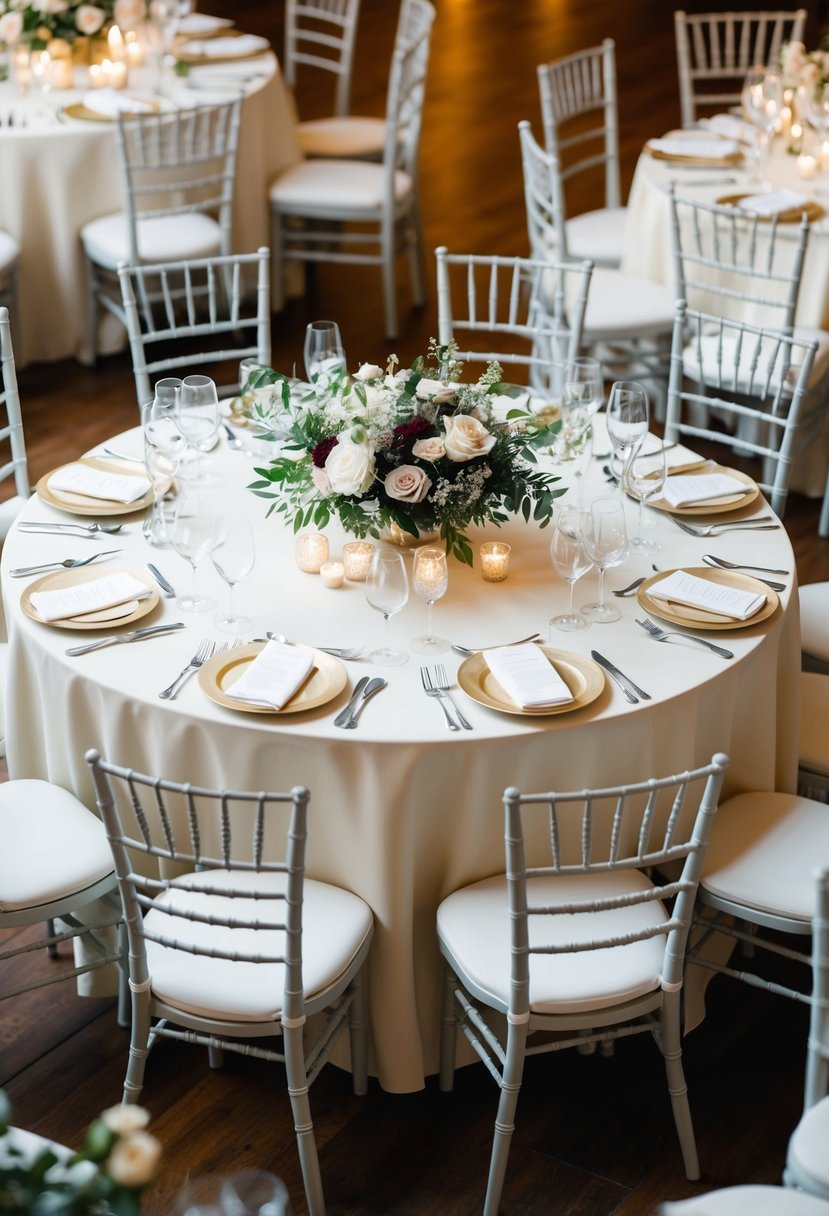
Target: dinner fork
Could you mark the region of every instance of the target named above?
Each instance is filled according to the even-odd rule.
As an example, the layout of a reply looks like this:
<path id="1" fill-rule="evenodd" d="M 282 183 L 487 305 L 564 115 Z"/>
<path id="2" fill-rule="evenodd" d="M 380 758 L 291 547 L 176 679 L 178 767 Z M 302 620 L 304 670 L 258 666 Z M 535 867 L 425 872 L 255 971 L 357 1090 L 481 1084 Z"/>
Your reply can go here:
<path id="1" fill-rule="evenodd" d="M 674 631 L 667 631 L 655 625 L 648 617 L 643 620 L 636 620 L 636 624 L 642 628 L 656 640 L 662 642 L 669 642 L 674 638 L 695 642 L 704 646 L 724 658 L 729 659 L 734 657 L 733 652 L 706 640 L 693 635 Z"/>
<path id="2" fill-rule="evenodd" d="M 704 525 L 693 525 L 681 520 L 674 518 L 673 522 L 682 530 L 688 534 L 697 537 L 716 536 L 734 530 L 772 530 L 780 526 L 776 523 L 770 522 L 772 517 L 761 516 L 741 521 L 729 521 Z"/>
<path id="3" fill-rule="evenodd" d="M 68 559 L 9 570 L 10 577 L 20 577 L 52 569 L 64 568 L 71 569 L 85 566 L 102 558 L 122 552 L 119 548 L 118 550 L 97 552 L 86 558 Z"/>
<path id="4" fill-rule="evenodd" d="M 189 662 L 170 685 L 157 695 L 162 699 L 173 699 L 188 678 L 216 653 L 219 644 L 207 638 L 201 640 L 195 653 Z M 223 650 L 227 643 L 221 645 Z"/>
<path id="5" fill-rule="evenodd" d="M 430 674 L 427 667 L 421 667 L 420 671 L 423 688 L 427 696 L 432 698 L 436 698 L 443 712 L 447 724 L 450 730 L 457 731 L 461 729 L 459 725 L 452 717 L 445 703 L 448 698 L 446 693 L 441 689 L 433 686 Z"/>
<path id="6" fill-rule="evenodd" d="M 446 670 L 442 664 L 436 664 L 434 673 L 433 686 L 446 694 L 446 697 L 456 716 L 457 720 L 464 729 L 471 730 L 474 728 L 464 716 L 452 697 L 449 690 L 451 686 L 447 674 Z"/>

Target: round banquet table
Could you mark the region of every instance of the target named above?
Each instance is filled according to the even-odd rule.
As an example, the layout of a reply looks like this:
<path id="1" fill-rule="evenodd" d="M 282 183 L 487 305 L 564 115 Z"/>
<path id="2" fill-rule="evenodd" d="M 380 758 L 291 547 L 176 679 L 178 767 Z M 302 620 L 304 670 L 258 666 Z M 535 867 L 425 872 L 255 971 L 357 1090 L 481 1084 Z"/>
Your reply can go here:
<path id="1" fill-rule="evenodd" d="M 761 192 L 745 164 L 684 165 L 678 161 L 656 158 L 644 148 L 638 159 L 627 205 L 623 271 L 670 286 L 675 282 L 669 191 L 672 184 L 678 197 L 700 202 L 720 202 L 734 196 Z M 806 181 L 798 175 L 797 157 L 788 154 L 780 139 L 775 140 L 764 172 L 773 190 L 792 189 L 820 206 L 825 214 L 811 222 L 795 320 L 799 337 L 820 339 L 819 330 L 829 330 L 829 169 Z M 829 463 L 829 417 L 822 399 L 801 418 L 801 435 L 791 472 L 790 489 L 815 497 L 823 497 Z M 781 223 L 778 228 L 778 273 L 784 273 L 786 244 L 791 245 L 793 259 L 799 223 Z M 779 311 L 745 306 L 739 314 L 750 323 L 779 325 Z M 691 306 L 718 314 L 723 304 L 721 295 L 705 299 L 696 291 Z M 813 382 L 822 377 L 825 384 L 829 346 L 824 342 L 817 357 Z M 710 139 L 710 132 L 700 131 L 698 135 Z M 692 132 L 672 133 L 691 137 Z"/>
<path id="2" fill-rule="evenodd" d="M 79 233 L 85 222 L 122 209 L 123 197 L 112 121 L 84 121 L 66 116 L 64 108 L 82 100 L 86 90 L 86 69 L 76 67 L 74 89 L 21 96 L 12 80 L 0 84 L 0 226 L 14 236 L 21 246 L 18 293 L 12 322 L 17 365 L 74 357 L 85 362 L 89 357 L 85 269 Z M 188 78 L 176 78 L 165 87 L 164 104 L 184 107 L 230 100 L 239 89 L 244 89 L 234 201 L 232 249 L 246 253 L 269 243 L 267 188 L 272 179 L 301 158 L 295 132 L 295 109 L 275 56 L 271 52 L 233 63 L 191 67 Z M 131 69 L 129 95 L 153 100 L 154 69 L 144 67 Z M 102 324 L 100 350 L 110 351 L 127 342 L 124 330 L 107 314 Z"/>
<path id="3" fill-rule="evenodd" d="M 354 732 L 331 725 L 348 692 L 315 709 L 282 717 L 241 712 L 213 703 L 193 677 L 175 701 L 159 701 L 158 692 L 185 666 L 203 636 L 220 637 L 209 614 L 187 617 L 166 597 L 140 624 L 186 619 L 187 629 L 147 641 L 67 658 L 65 648 L 99 636 L 35 623 L 20 608 L 21 593 L 34 579 L 9 577 L 17 566 L 123 546 L 114 563 L 141 572 L 154 561 L 179 590 L 187 590 L 192 571 L 173 551 L 150 549 L 133 514 L 119 536 L 92 540 L 11 531 L 2 551 L 2 578 L 10 640 L 7 680 L 7 753 L 11 777 L 46 777 L 95 805 L 84 753 L 91 746 L 119 765 L 216 786 L 281 789 L 303 782 L 311 791 L 307 872 L 360 893 L 373 909 L 376 926 L 369 969 L 372 1070 L 387 1091 L 414 1091 L 437 1066 L 441 968 L 435 933 L 435 908 L 451 890 L 503 869 L 502 791 L 513 783 L 525 791 L 609 784 L 686 769 L 722 750 L 731 756 L 725 794 L 751 789 L 795 789 L 799 719 L 799 626 L 793 553 L 784 529 L 705 540 L 689 537 L 662 512 L 654 512 L 663 548 L 654 557 L 660 567 L 699 565 L 704 552 L 793 571 L 776 612 L 761 624 L 707 635 L 735 652 L 731 662 L 692 644 L 658 645 L 633 623 L 642 613 L 636 599 L 620 599 L 621 621 L 551 638 L 553 646 L 585 657 L 596 647 L 653 696 L 632 706 L 610 680 L 595 701 L 573 712 L 531 717 L 493 710 L 453 690 L 474 729 L 453 734 L 446 729 L 440 708 L 422 692 L 417 654 L 402 667 L 379 669 L 364 659 L 346 664 L 351 685 L 363 674 L 384 674 L 389 686 L 367 705 Z M 295 566 L 293 533 L 246 489 L 256 459 L 222 444 L 212 453 L 224 503 L 243 501 L 254 524 L 258 556 L 254 570 L 236 589 L 236 607 L 255 622 L 248 639 L 270 629 L 310 645 L 376 644 L 383 623 L 356 582 L 334 590 Z M 549 616 L 566 605 L 567 587 L 552 574 L 548 531 L 515 521 L 487 532 L 513 545 L 509 578 L 493 585 L 451 559 L 448 594 L 434 607 L 435 632 L 472 647 L 508 642 L 546 628 Z M 390 641 L 404 646 L 425 627 L 426 605 L 415 597 L 389 623 Z M 632 556 L 606 577 L 611 589 L 649 571 L 653 557 Z M 34 496 L 23 510 L 26 520 L 68 520 L 69 516 Z M 199 572 L 202 588 L 224 605 L 228 590 L 209 565 Z M 586 475 L 586 499 L 610 492 L 598 460 Z M 576 604 L 595 598 L 597 576 L 589 573 L 576 587 Z M 141 436 L 134 430 L 116 440 L 121 451 L 140 452 Z M 451 651 L 440 656 L 453 679 L 461 659 Z M 328 531 L 333 556 L 346 538 L 333 525 Z M 572 465 L 562 465 L 562 485 L 570 483 Z M 761 498 L 743 513 L 767 509 Z"/>

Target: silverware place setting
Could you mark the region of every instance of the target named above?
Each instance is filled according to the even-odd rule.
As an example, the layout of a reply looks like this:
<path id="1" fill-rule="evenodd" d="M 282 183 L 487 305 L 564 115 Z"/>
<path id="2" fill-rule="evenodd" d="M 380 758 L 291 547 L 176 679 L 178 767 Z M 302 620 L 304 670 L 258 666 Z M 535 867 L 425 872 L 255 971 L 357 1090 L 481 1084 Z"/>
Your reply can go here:
<path id="1" fill-rule="evenodd" d="M 703 555 L 702 559 L 704 564 L 715 569 L 732 570 L 756 570 L 761 568 L 748 566 L 746 567 L 738 567 L 733 564 L 723 565 L 715 559 L 710 559 L 710 555 Z M 759 577 L 754 574 L 755 579 L 777 592 L 786 591 L 786 584 Z"/>
<path id="2" fill-rule="evenodd" d="M 704 554 L 702 560 L 707 564 L 719 567 L 726 570 L 750 571 L 787 576 L 791 573 L 789 570 L 777 568 L 769 568 L 761 566 L 750 565 L 738 563 L 710 554 Z"/>
<path id="3" fill-rule="evenodd" d="M 110 551 L 101 551 L 84 558 L 72 558 L 59 561 L 46 562 L 31 566 L 13 569 L 9 571 L 11 577 L 22 577 L 43 572 L 62 568 L 71 569 L 85 566 L 104 558 L 121 552 L 124 550 L 118 549 Z"/>
<path id="4" fill-rule="evenodd" d="M 358 723 L 359 716 L 368 700 L 387 686 L 387 681 L 379 677 L 372 678 L 362 677 L 357 682 L 347 704 L 334 719 L 334 725 L 346 729 L 355 729 Z"/>
<path id="5" fill-rule="evenodd" d="M 647 617 L 643 620 L 637 619 L 635 623 L 648 633 L 653 639 L 659 642 L 685 641 L 699 644 L 724 658 L 729 659 L 734 657 L 734 653 L 707 640 L 688 633 L 666 630 L 658 626 Z"/>
<path id="6" fill-rule="evenodd" d="M 153 563 L 147 563 L 148 570 L 164 593 L 166 597 L 171 598 L 175 597 L 176 593 L 173 586 Z"/>
<path id="7" fill-rule="evenodd" d="M 489 649 L 493 649 L 500 646 L 510 646 L 522 644 L 526 642 L 541 640 L 541 635 L 537 632 L 533 634 L 513 642 L 503 643 L 498 643 L 491 646 L 475 648 L 469 648 L 459 644 L 452 644 L 451 649 L 455 652 L 464 656 L 472 656 L 481 653 L 485 650 Z"/>
<path id="8" fill-rule="evenodd" d="M 230 642 L 218 642 L 203 637 L 191 659 L 179 673 L 170 685 L 158 694 L 159 698 L 165 700 L 174 699 L 186 681 L 210 659 L 230 646 Z"/>
<path id="9" fill-rule="evenodd" d="M 426 696 L 436 700 L 442 710 L 447 727 L 451 730 L 456 732 L 461 729 L 459 722 L 452 716 L 448 705 L 449 699 L 447 694 L 441 689 L 436 687 L 432 682 L 431 675 L 427 667 L 420 667 L 420 673 L 422 686 Z"/>
<path id="10" fill-rule="evenodd" d="M 177 622 L 144 627 L 124 634 L 110 635 L 96 641 L 67 649 L 64 654 L 71 656 L 81 655 L 111 645 L 126 644 L 177 631 L 186 628 L 185 622 Z"/>
<path id="11" fill-rule="evenodd" d="M 629 702 L 636 705 L 641 700 L 651 700 L 651 695 L 644 691 L 613 663 L 597 651 L 592 649 L 590 657 L 607 672 L 620 688 Z"/>
<path id="12" fill-rule="evenodd" d="M 779 528 L 779 523 L 773 521 L 773 516 L 758 516 L 743 520 L 727 521 L 721 521 L 705 525 L 694 524 L 672 517 L 673 522 L 683 531 L 692 536 L 699 537 L 717 536 L 738 530 L 750 530 L 754 531 L 773 530 Z"/>
<path id="13" fill-rule="evenodd" d="M 99 521 L 94 521 L 88 524 L 74 523 L 24 521 L 17 524 L 17 529 L 23 532 L 36 533 L 40 532 L 62 534 L 66 532 L 76 535 L 95 537 L 99 534 L 112 534 L 120 532 L 124 527 L 124 523 L 103 523 Z"/>

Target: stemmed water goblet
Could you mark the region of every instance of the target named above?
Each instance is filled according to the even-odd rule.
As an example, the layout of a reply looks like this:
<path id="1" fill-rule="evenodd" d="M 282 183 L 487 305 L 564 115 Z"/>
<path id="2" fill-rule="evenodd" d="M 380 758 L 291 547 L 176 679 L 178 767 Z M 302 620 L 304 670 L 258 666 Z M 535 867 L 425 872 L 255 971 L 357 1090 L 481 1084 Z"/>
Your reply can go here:
<path id="1" fill-rule="evenodd" d="M 448 586 L 448 569 L 445 551 L 439 548 L 426 546 L 417 550 L 414 557 L 412 585 L 417 595 L 427 602 L 427 622 L 425 635 L 417 636 L 410 644 L 411 649 L 422 654 L 437 654 L 449 650 L 449 640 L 434 635 L 432 631 L 432 618 L 433 604 L 445 594 Z"/>
<path id="2" fill-rule="evenodd" d="M 217 572 L 229 587 L 228 609 L 216 617 L 216 626 L 224 632 L 238 634 L 253 627 L 250 618 L 238 615 L 234 609 L 234 591 L 239 582 L 252 571 L 255 561 L 255 546 L 252 526 L 247 516 L 240 511 L 229 511 L 218 514 L 216 521 L 214 543 L 210 551 L 211 561 Z"/>
<path id="3" fill-rule="evenodd" d="M 551 558 L 554 569 L 569 585 L 568 611 L 550 618 L 550 625 L 557 630 L 568 632 L 577 631 L 589 627 L 589 621 L 573 608 L 574 587 L 579 578 L 590 569 L 593 564 L 585 549 L 584 539 L 588 516 L 576 507 L 564 508 L 557 517 L 550 545 Z"/>
<path id="4" fill-rule="evenodd" d="M 143 523 L 143 534 L 150 544 L 157 547 L 167 547 L 171 544 L 169 522 L 164 510 L 164 502 L 171 489 L 178 463 L 186 442 L 175 421 L 175 405 L 181 382 L 178 378 L 169 377 L 156 382 L 153 399 L 142 406 L 142 426 L 146 469 L 153 488 L 153 507 Z"/>
<path id="5" fill-rule="evenodd" d="M 409 591 L 408 578 L 403 558 L 400 553 L 379 549 L 374 553 L 365 585 L 365 594 L 367 602 L 383 614 L 385 625 L 385 635 L 384 644 L 369 654 L 369 660 L 382 666 L 398 666 L 408 662 L 408 655 L 388 645 L 388 622 L 391 616 L 402 609 L 408 601 Z"/>
<path id="6" fill-rule="evenodd" d="M 654 522 L 645 515 L 644 506 L 651 498 L 658 497 L 664 487 L 667 474 L 664 445 L 660 440 L 654 444 L 644 447 L 635 454 L 629 466 L 628 484 L 630 491 L 639 503 L 637 526 L 637 533 L 632 540 L 632 546 L 640 552 L 654 552 L 662 548 L 661 543 L 650 537 L 642 536 L 643 531 L 654 527 Z"/>
<path id="7" fill-rule="evenodd" d="M 784 103 L 782 77 L 778 71 L 757 65 L 747 73 L 744 79 L 741 96 L 743 109 L 750 122 L 758 129 L 755 145 L 755 166 L 754 179 L 757 184 L 767 186 L 763 173 L 772 138 L 780 120 Z"/>
<path id="8" fill-rule="evenodd" d="M 222 1216 L 290 1216 L 291 1208 L 287 1189 L 282 1181 L 270 1172 L 256 1169 L 248 1169 L 236 1173 L 225 1179 L 221 1189 L 221 1208 Z"/>
<path id="9" fill-rule="evenodd" d="M 150 0 L 148 13 L 154 37 L 154 57 L 157 63 L 159 76 L 158 91 L 163 92 L 167 81 L 172 75 L 175 65 L 174 47 L 180 15 L 179 0 Z"/>
<path id="10" fill-rule="evenodd" d="M 182 475 L 195 482 L 207 483 L 211 480 L 203 454 L 214 445 L 220 426 L 218 395 L 215 383 L 209 377 L 202 375 L 189 375 L 182 380 L 175 410 L 176 423 L 187 441 L 188 446 L 195 455 L 191 468 L 182 468 Z"/>
<path id="11" fill-rule="evenodd" d="M 621 615 L 617 609 L 605 602 L 604 577 L 606 569 L 621 564 L 628 555 L 629 549 L 623 503 L 616 497 L 604 497 L 594 501 L 585 520 L 584 537 L 584 547 L 587 555 L 599 571 L 600 587 L 598 601 L 582 606 L 582 613 L 588 619 L 597 623 L 610 623 L 619 619 Z"/>
<path id="12" fill-rule="evenodd" d="M 197 577 L 198 567 L 213 545 L 215 537 L 215 519 L 211 504 L 206 495 L 195 487 L 189 485 L 182 488 L 179 494 L 171 537 L 173 549 L 190 564 L 193 572 L 192 591 L 188 594 L 178 596 L 175 603 L 181 610 L 197 613 L 207 611 L 215 606 L 215 601 L 198 592 Z"/>
<path id="13" fill-rule="evenodd" d="M 649 412 L 647 392 L 638 382 L 618 381 L 611 386 L 606 414 L 607 430 L 615 456 L 621 465 L 619 487 L 622 494 L 627 487 L 627 475 L 630 463 L 647 436 L 649 423 Z"/>
<path id="14" fill-rule="evenodd" d="M 307 326 L 304 347 L 304 362 L 308 380 L 314 384 L 320 383 L 321 378 L 344 374 L 346 365 L 344 349 L 338 324 L 332 321 L 322 320 L 313 322 Z"/>

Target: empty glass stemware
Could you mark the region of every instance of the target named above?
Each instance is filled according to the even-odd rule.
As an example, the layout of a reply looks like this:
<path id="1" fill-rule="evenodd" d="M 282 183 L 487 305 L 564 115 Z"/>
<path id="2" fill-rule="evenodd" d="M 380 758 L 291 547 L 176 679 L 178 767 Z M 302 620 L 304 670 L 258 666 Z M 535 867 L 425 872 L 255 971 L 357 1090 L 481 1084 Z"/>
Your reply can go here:
<path id="1" fill-rule="evenodd" d="M 620 564 L 626 559 L 629 550 L 623 503 L 617 498 L 604 497 L 594 501 L 585 522 L 584 537 L 585 552 L 599 571 L 600 588 L 598 601 L 583 606 L 582 613 L 590 620 L 599 623 L 609 623 L 619 619 L 621 614 L 615 607 L 605 602 L 604 575 L 607 568 Z"/>
<path id="2" fill-rule="evenodd" d="M 215 606 L 215 601 L 199 593 L 197 583 L 198 566 L 210 550 L 215 538 L 215 522 L 211 504 L 207 496 L 192 486 L 185 486 L 179 494 L 171 538 L 173 549 L 190 564 L 193 572 L 192 592 L 177 597 L 176 604 L 181 610 L 197 613 L 207 611 Z"/>
<path id="3" fill-rule="evenodd" d="M 616 457 L 622 466 L 619 481 L 619 487 L 622 494 L 627 487 L 627 473 L 631 460 L 642 444 L 648 432 L 649 420 L 648 396 L 644 387 L 638 382 L 617 381 L 611 386 L 606 414 L 607 431 Z"/>
<path id="4" fill-rule="evenodd" d="M 388 622 L 391 616 L 402 609 L 408 601 L 409 590 L 407 574 L 402 554 L 378 549 L 373 556 L 365 586 L 366 601 L 383 614 L 385 625 L 385 639 L 383 645 L 369 654 L 369 660 L 383 666 L 398 666 L 408 662 L 408 653 L 392 648 L 388 643 Z"/>
<path id="5" fill-rule="evenodd" d="M 432 631 L 432 614 L 434 602 L 445 594 L 448 586 L 448 569 L 445 551 L 436 547 L 425 547 L 417 550 L 414 557 L 413 576 L 413 586 L 417 595 L 427 602 L 427 618 L 426 633 L 414 639 L 410 644 L 412 650 L 425 654 L 436 654 L 448 650 L 450 645 L 448 640 L 434 635 Z"/>
<path id="6" fill-rule="evenodd" d="M 782 77 L 778 71 L 762 66 L 756 66 L 745 75 L 741 96 L 743 109 L 748 119 L 757 129 L 757 137 L 755 145 L 755 169 L 753 177 L 757 184 L 769 186 L 764 176 L 765 165 L 774 133 L 779 123 L 783 107 L 783 88 Z"/>
<path id="7" fill-rule="evenodd" d="M 568 611 L 550 618 L 550 625 L 557 630 L 568 632 L 581 630 L 589 626 L 589 621 L 573 608 L 574 587 L 579 578 L 591 568 L 592 562 L 585 549 L 584 539 L 588 518 L 582 510 L 573 507 L 564 509 L 557 517 L 550 546 L 552 564 L 555 570 L 569 585 Z"/>
<path id="8" fill-rule="evenodd" d="M 645 514 L 644 506 L 652 498 L 658 497 L 664 488 L 666 477 L 666 466 L 664 446 L 661 441 L 655 441 L 640 449 L 634 456 L 629 467 L 628 483 L 630 491 L 639 501 L 637 532 L 632 541 L 633 547 L 643 552 L 654 552 L 662 548 L 661 543 L 651 537 L 642 536 L 643 531 L 655 528 L 654 520 Z"/>
<path id="9" fill-rule="evenodd" d="M 171 543 L 170 522 L 164 508 L 165 497 L 170 493 L 178 463 L 185 445 L 185 440 L 175 422 L 175 407 L 181 380 L 170 377 L 157 382 L 153 399 L 142 406 L 142 425 L 147 472 L 152 485 L 154 498 L 153 507 L 143 524 L 143 534 L 150 544 L 157 547 L 167 547 Z"/>
<path id="10" fill-rule="evenodd" d="M 174 45 L 179 23 L 179 0 L 150 0 L 148 11 L 151 31 L 153 56 L 156 61 L 158 73 L 158 91 L 163 92 L 174 71 L 175 65 Z"/>
<path id="11" fill-rule="evenodd" d="M 282 1180 L 267 1171 L 250 1169 L 233 1174 L 225 1180 L 221 1190 L 221 1209 L 224 1216 L 290 1216 L 291 1208 L 287 1190 Z"/>
<path id="12" fill-rule="evenodd" d="M 205 375 L 189 375 L 182 380 L 177 401 L 175 415 L 177 424 L 195 457 L 191 464 L 182 466 L 182 475 L 191 480 L 204 483 L 210 480 L 209 471 L 202 454 L 210 450 L 215 443 L 220 424 L 218 394 L 214 381 Z"/>
<path id="13" fill-rule="evenodd" d="M 304 349 L 304 360 L 306 373 L 310 382 L 325 387 L 325 378 L 344 373 L 346 365 L 344 349 L 338 324 L 332 321 L 322 320 L 310 323 L 306 329 Z"/>
<path id="14" fill-rule="evenodd" d="M 234 590 L 238 583 L 253 570 L 255 559 L 255 551 L 253 531 L 249 518 L 239 510 L 219 513 L 216 522 L 214 544 L 210 551 L 212 564 L 229 588 L 228 609 L 216 617 L 216 625 L 221 631 L 236 634 L 252 628 L 252 621 L 248 618 L 237 614 L 234 610 Z"/>

